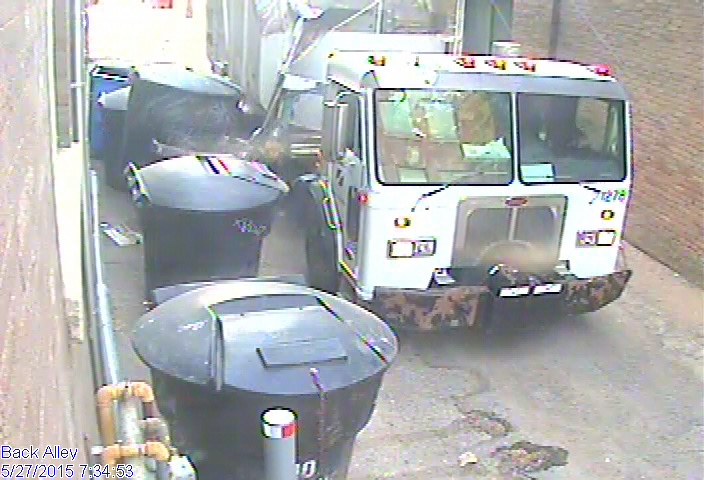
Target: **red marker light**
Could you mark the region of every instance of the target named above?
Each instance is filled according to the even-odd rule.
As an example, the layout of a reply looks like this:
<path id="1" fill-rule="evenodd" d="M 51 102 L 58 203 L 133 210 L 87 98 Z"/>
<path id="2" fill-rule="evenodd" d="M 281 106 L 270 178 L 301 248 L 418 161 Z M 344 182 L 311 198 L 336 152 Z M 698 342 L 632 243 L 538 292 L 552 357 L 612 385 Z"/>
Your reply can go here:
<path id="1" fill-rule="evenodd" d="M 605 64 L 599 64 L 589 67 L 589 70 L 598 75 L 603 76 L 608 76 L 611 74 L 611 70 L 609 66 Z"/>
<path id="2" fill-rule="evenodd" d="M 523 197 L 516 197 L 512 198 L 509 198 L 504 202 L 506 206 L 511 207 L 519 207 L 524 205 L 527 203 L 527 199 Z"/>
<path id="3" fill-rule="evenodd" d="M 523 61 L 525 62 L 516 62 L 516 65 L 522 69 L 527 71 L 534 72 L 536 71 L 536 64 L 531 62 Z"/>
<path id="4" fill-rule="evenodd" d="M 475 62 L 474 58 L 462 56 L 463 57 L 458 57 L 455 61 L 457 64 L 465 68 L 474 68 L 475 66 Z"/>
<path id="5" fill-rule="evenodd" d="M 365 204 L 368 202 L 369 198 L 367 193 L 359 193 L 358 196 L 358 200 L 360 204 Z"/>

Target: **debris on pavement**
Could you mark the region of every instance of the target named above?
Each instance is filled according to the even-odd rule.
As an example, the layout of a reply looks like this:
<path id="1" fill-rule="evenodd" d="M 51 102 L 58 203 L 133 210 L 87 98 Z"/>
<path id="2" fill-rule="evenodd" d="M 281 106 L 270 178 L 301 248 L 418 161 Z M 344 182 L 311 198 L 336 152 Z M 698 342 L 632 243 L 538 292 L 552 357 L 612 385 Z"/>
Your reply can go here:
<path id="1" fill-rule="evenodd" d="M 471 464 L 475 464 L 479 461 L 477 456 L 472 452 L 471 451 L 467 451 L 459 456 L 459 459 L 460 467 L 464 467 Z"/>
<path id="2" fill-rule="evenodd" d="M 506 420 L 492 412 L 487 412 L 480 410 L 472 410 L 466 413 L 466 420 L 470 428 L 474 430 L 488 435 L 493 438 L 503 437 L 514 430 L 513 429 L 512 425 Z"/>
<path id="3" fill-rule="evenodd" d="M 547 470 L 554 467 L 567 465 L 568 452 L 566 449 L 559 447 L 538 445 L 527 441 L 519 441 L 509 446 L 498 447 L 492 455 L 499 460 L 501 470 L 506 473 L 523 475 Z"/>
<path id="4" fill-rule="evenodd" d="M 139 244 L 141 244 L 143 239 L 141 234 L 132 230 L 128 227 L 122 224 L 114 226 L 106 222 L 101 222 L 100 227 L 104 234 L 110 238 L 117 246 L 121 247 Z"/>

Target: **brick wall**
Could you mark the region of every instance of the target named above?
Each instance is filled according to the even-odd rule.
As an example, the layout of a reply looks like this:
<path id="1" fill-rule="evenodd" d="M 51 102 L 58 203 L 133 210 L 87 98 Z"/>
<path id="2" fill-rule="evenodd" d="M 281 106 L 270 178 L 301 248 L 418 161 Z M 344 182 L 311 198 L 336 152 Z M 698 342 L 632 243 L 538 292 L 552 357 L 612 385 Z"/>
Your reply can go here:
<path id="1" fill-rule="evenodd" d="M 58 260 L 50 147 L 46 60 L 46 5 L 44 0 L 3 0 L 0 12 L 0 308 L 0 445 L 29 446 L 60 445 L 64 447 L 77 447 L 71 410 L 71 379 L 68 367 L 69 356 Z"/>
<path id="2" fill-rule="evenodd" d="M 704 188 L 704 105 L 702 84 L 704 80 L 703 43 L 704 20 L 701 0 L 682 0 L 675 2 L 655 0 L 633 2 L 628 0 L 561 0 L 557 57 L 585 62 L 608 63 L 630 91 L 633 100 L 634 132 L 635 186 L 630 206 L 626 237 L 630 242 L 699 284 L 704 283 L 704 213 L 702 203 Z M 515 0 L 514 36 L 529 54 L 545 56 L 548 52 L 553 0 Z"/>

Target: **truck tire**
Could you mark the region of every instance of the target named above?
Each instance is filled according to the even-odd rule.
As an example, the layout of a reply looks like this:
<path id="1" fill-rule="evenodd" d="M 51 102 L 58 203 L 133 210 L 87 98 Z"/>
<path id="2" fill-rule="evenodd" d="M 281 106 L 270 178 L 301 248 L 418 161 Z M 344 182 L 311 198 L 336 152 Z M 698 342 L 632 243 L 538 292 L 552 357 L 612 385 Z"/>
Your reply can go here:
<path id="1" fill-rule="evenodd" d="M 315 225 L 308 229 L 306 233 L 305 242 L 307 273 L 306 279 L 309 286 L 313 288 L 332 294 L 336 294 L 338 289 L 340 280 L 339 273 L 336 266 L 336 259 L 334 249 L 334 238 L 332 238 L 330 231 L 321 225 Z"/>

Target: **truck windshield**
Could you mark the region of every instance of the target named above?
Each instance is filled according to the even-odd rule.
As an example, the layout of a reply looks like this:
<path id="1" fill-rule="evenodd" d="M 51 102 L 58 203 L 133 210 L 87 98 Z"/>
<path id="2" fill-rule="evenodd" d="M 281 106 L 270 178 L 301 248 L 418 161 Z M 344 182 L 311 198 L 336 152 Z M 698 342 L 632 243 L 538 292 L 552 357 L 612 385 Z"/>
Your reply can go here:
<path id="1" fill-rule="evenodd" d="M 385 0 L 374 7 L 375 2 L 371 0 L 311 0 L 309 5 L 326 10 L 334 8 L 355 10 L 361 13 L 350 21 L 345 22 L 335 30 L 345 32 L 372 32 L 376 31 L 379 12 L 381 12 L 381 33 L 445 34 L 443 35 L 451 35 L 456 22 L 457 0 L 419 0 L 415 1 L 403 0 Z M 382 11 L 379 11 L 378 5 L 381 5 Z"/>
<path id="2" fill-rule="evenodd" d="M 584 97 L 519 93 L 517 99 L 519 158 L 521 181 L 525 183 L 574 183 L 604 181 L 622 181 L 626 172 L 625 105 L 623 101 Z"/>
<path id="3" fill-rule="evenodd" d="M 459 91 L 419 89 L 415 90 L 379 90 L 375 91 L 376 119 L 377 177 L 384 184 L 439 184 L 507 185 L 513 177 L 512 159 L 511 100 L 509 93 L 477 91 Z"/>

